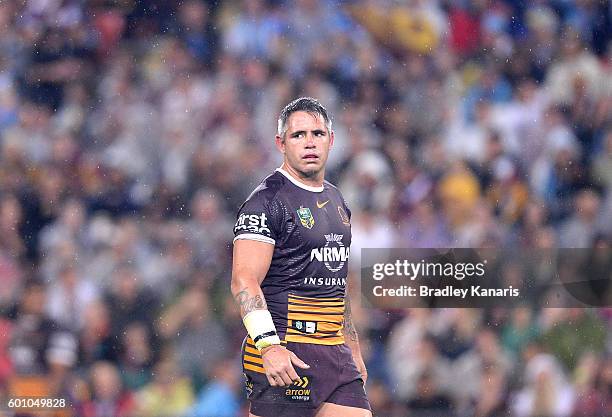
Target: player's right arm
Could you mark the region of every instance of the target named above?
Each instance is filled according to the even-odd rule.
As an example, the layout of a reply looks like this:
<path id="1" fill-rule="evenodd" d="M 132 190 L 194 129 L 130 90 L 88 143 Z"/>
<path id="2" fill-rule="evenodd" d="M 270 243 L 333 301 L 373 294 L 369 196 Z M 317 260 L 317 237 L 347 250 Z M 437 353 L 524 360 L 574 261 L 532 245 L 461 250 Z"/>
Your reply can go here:
<path id="1" fill-rule="evenodd" d="M 270 266 L 274 249 L 274 245 L 267 242 L 249 239 L 239 239 L 234 242 L 231 288 L 232 294 L 239 307 L 243 322 L 251 338 L 262 353 L 263 363 L 267 378 L 271 386 L 287 386 L 299 379 L 293 365 L 306 369 L 310 367 L 294 354 L 281 345 L 271 316 L 267 308 L 265 298 L 261 288 L 261 284 Z"/>

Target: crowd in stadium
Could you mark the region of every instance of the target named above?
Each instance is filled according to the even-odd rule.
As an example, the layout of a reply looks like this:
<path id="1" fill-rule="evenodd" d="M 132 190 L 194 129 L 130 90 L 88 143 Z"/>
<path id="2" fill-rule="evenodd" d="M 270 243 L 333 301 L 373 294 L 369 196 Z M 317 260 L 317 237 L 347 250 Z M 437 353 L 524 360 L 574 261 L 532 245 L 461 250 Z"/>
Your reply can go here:
<path id="1" fill-rule="evenodd" d="M 331 111 L 336 140 L 328 164 L 327 179 L 340 187 L 352 211 L 353 260 L 356 267 L 361 247 L 609 247 L 612 234 L 612 57 L 610 2 L 597 0 L 327 1 L 308 0 L 176 1 L 32 0 L 25 2 L 0 2 L 0 398 L 30 393 L 70 399 L 78 416 L 244 416 L 246 403 L 238 353 L 245 330 L 229 291 L 233 228 L 237 209 L 256 185 L 281 162 L 273 143 L 279 110 L 296 96 L 317 97 Z M 355 301 L 353 311 L 369 373 L 367 390 L 375 416 L 600 417 L 612 415 L 612 309 L 422 309 L 396 310 L 360 309 Z M 359 282 L 357 266 L 349 280 Z"/>

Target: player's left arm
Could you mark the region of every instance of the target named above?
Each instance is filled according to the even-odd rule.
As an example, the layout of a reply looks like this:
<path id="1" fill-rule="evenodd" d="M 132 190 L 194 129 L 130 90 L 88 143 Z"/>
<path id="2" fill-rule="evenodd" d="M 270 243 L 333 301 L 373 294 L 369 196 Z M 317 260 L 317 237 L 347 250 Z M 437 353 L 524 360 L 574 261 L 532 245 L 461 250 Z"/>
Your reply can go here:
<path id="1" fill-rule="evenodd" d="M 345 341 L 346 345 L 351 349 L 352 355 L 356 365 L 362 376 L 364 383 L 366 383 L 368 374 L 361 352 L 357 330 L 353 322 L 352 318 L 351 305 L 349 296 L 347 292 L 345 299 L 344 324 Z"/>

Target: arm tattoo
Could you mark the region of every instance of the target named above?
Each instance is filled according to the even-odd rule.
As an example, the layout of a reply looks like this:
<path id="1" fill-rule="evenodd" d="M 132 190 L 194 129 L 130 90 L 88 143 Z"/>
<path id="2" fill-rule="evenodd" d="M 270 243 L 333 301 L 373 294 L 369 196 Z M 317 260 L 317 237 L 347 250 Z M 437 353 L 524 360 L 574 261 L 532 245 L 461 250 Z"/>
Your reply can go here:
<path id="1" fill-rule="evenodd" d="M 249 294 L 245 288 L 237 294 L 235 298 L 240 307 L 242 316 L 244 316 L 252 311 L 256 310 L 265 309 L 267 308 L 265 301 L 259 294 L 253 297 L 249 297 Z"/>
<path id="2" fill-rule="evenodd" d="M 345 301 L 344 323 L 344 327 L 347 335 L 351 341 L 358 341 L 358 336 L 357 331 L 353 323 L 352 318 L 350 303 L 350 298 L 346 294 Z"/>

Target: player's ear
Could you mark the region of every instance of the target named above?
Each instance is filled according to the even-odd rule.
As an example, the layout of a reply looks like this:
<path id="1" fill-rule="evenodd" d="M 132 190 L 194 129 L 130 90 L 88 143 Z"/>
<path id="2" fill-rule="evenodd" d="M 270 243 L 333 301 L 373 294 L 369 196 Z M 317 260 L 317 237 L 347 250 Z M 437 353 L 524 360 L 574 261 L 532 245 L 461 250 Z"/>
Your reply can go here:
<path id="1" fill-rule="evenodd" d="M 334 147 L 333 146 L 334 140 L 335 134 L 334 136 L 334 132 L 333 129 L 330 133 L 330 148 Z"/>
<path id="2" fill-rule="evenodd" d="M 275 138 L 275 143 L 277 148 L 280 152 L 284 154 L 285 152 L 285 139 L 279 135 L 276 135 Z"/>

